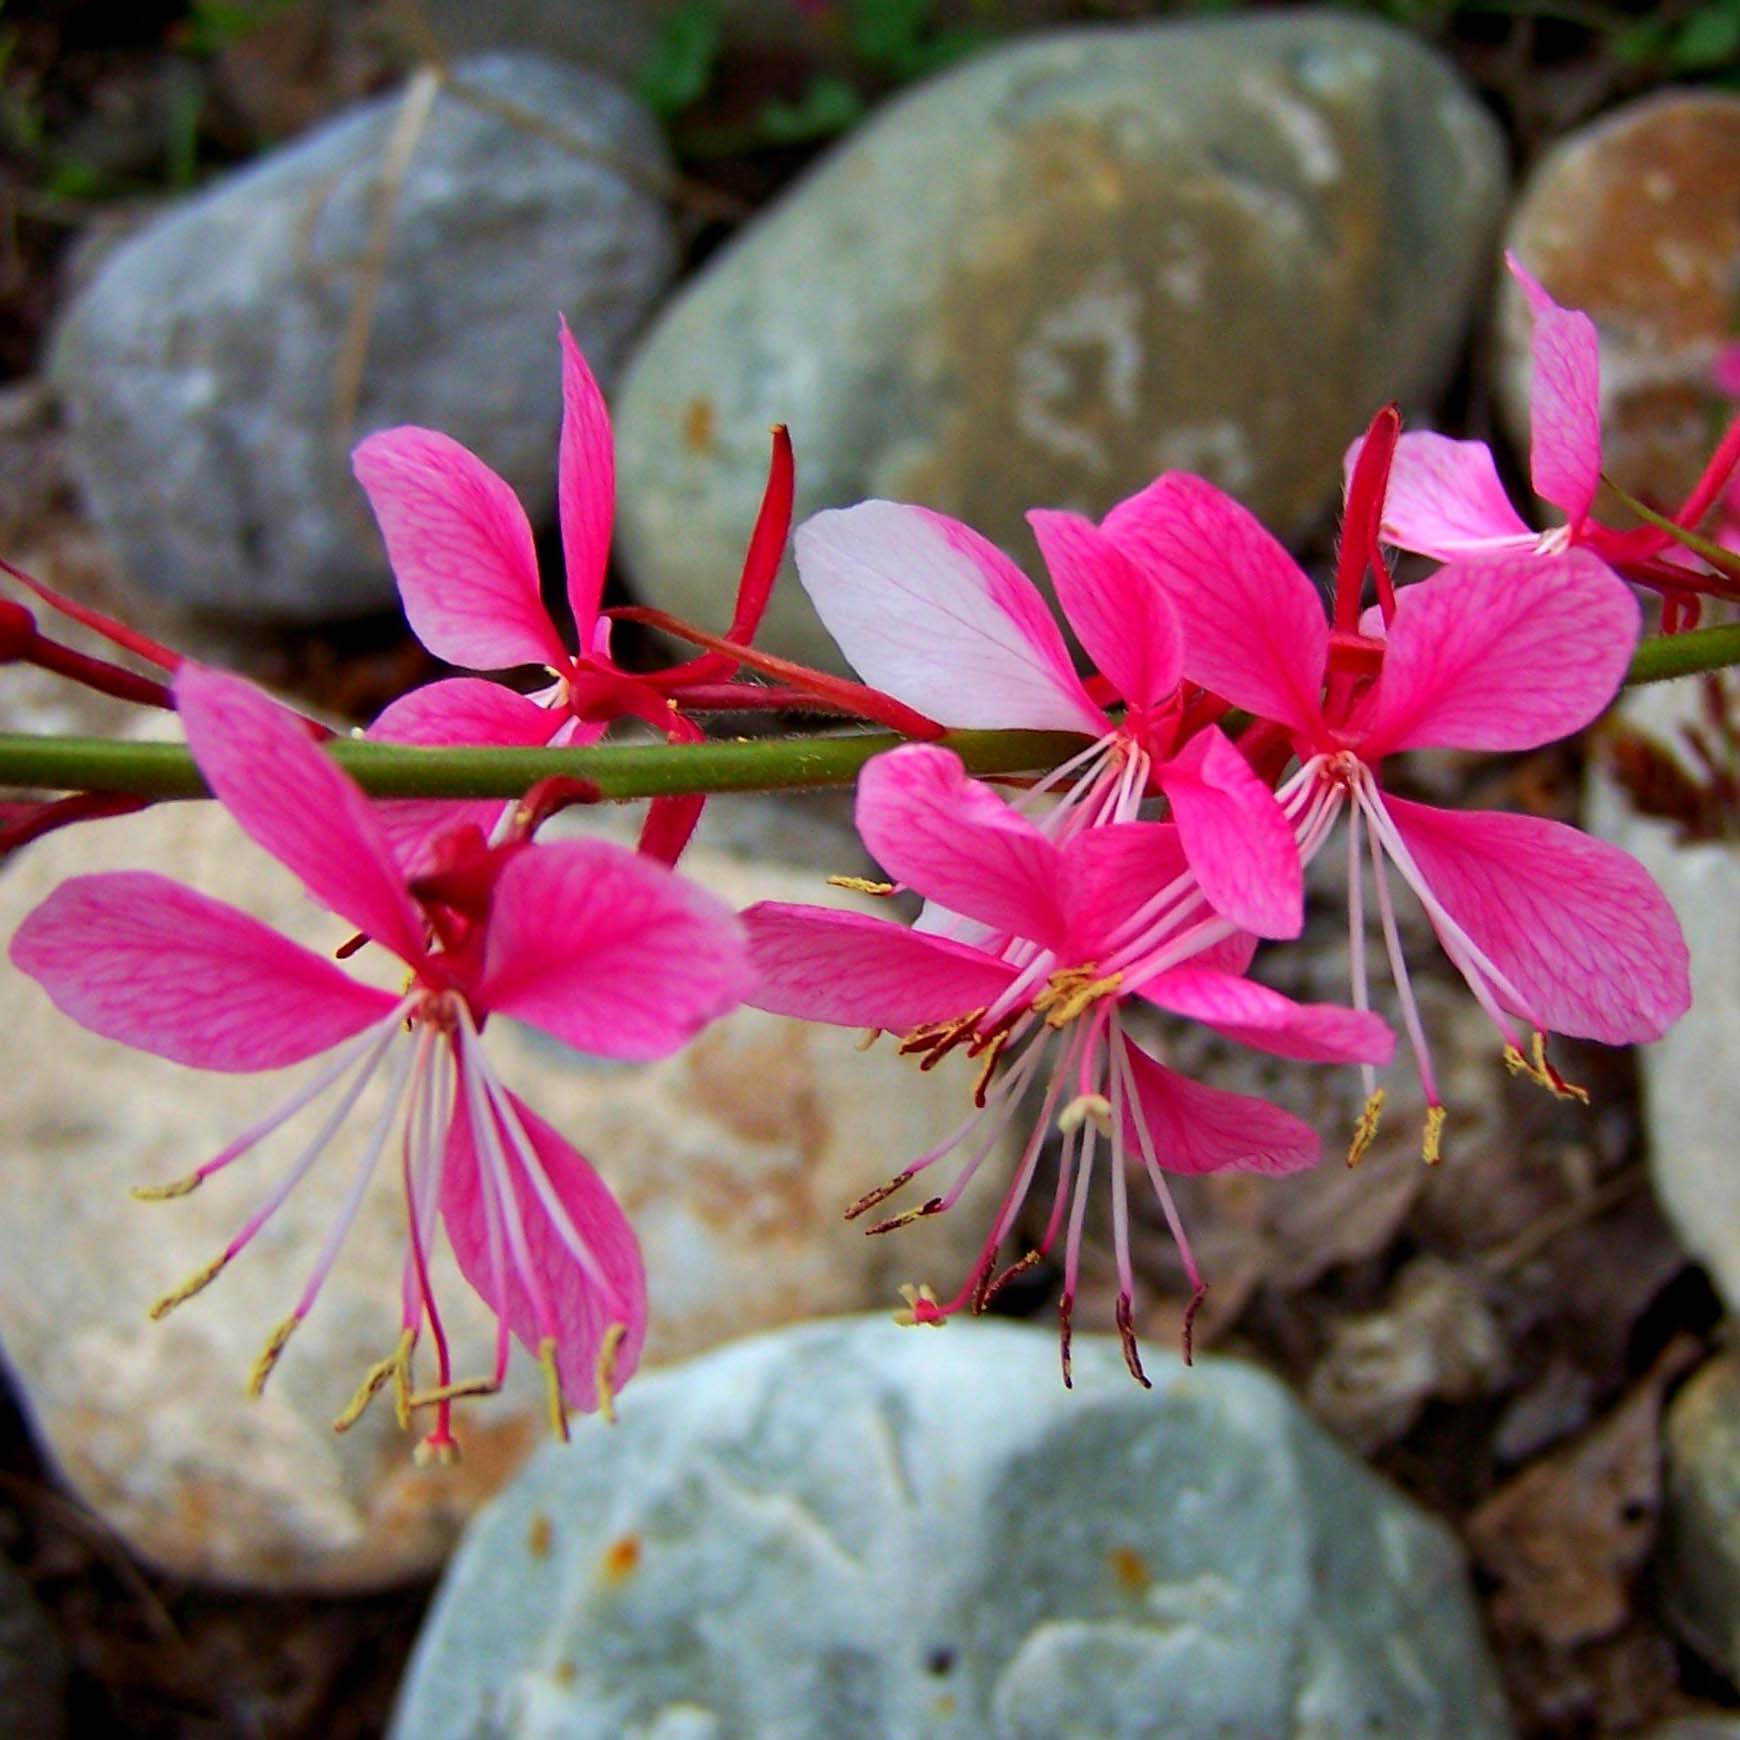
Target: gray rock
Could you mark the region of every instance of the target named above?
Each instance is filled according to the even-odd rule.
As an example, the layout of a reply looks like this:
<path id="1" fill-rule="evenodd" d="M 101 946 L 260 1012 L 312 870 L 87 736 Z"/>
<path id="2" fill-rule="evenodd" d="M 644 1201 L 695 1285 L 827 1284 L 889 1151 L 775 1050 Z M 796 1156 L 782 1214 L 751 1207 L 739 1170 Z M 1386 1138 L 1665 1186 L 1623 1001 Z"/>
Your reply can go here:
<path id="1" fill-rule="evenodd" d="M 1341 1452 L 1268 1377 L 1232 1362 L 1159 1363 L 1153 1394 L 1132 1385 L 1114 1339 L 1078 1340 L 1075 1393 L 1061 1389 L 1052 1334 L 982 1321 L 930 1333 L 868 1321 L 805 1326 L 736 1345 L 639 1385 L 618 1429 L 585 1457 L 542 1456 L 470 1529 L 426 1625 L 394 1720 L 397 1740 L 748 1740 L 1210 1740 L 1486 1740 L 1510 1733 L 1449 1534 Z"/>
<path id="2" fill-rule="evenodd" d="M 798 456 L 800 514 L 877 495 L 917 501 L 959 516 L 1021 553 L 1030 548 L 1020 514 L 1034 504 L 1102 511 L 1168 467 L 1205 472 L 1292 536 L 1337 497 L 1343 449 L 1385 399 L 1429 400 L 1450 368 L 1488 260 L 1505 188 L 1498 132 L 1446 63 L 1415 38 L 1365 20 L 1308 13 L 1044 34 L 989 51 L 890 104 L 749 228 L 663 314 L 631 364 L 619 406 L 623 549 L 648 600 L 703 621 L 722 620 L 763 475 L 767 425 L 789 423 Z M 765 644 L 790 655 L 838 661 L 796 586 L 775 598 Z"/>
<path id="3" fill-rule="evenodd" d="M 1740 1676 L 1740 1361 L 1728 1353 L 1709 1362 L 1684 1385 L 1667 1412 L 1664 1431 L 1666 1474 L 1659 1567 L 1663 1604 L 1672 1624 L 1698 1652 L 1732 1679 Z"/>
<path id="4" fill-rule="evenodd" d="M 1690 1012 L 1660 1041 L 1640 1049 L 1650 1176 L 1664 1213 L 1685 1246 L 1705 1266 L 1730 1309 L 1740 1309 L 1740 1187 L 1734 1169 L 1734 1131 L 1740 1123 L 1740 1079 L 1733 1066 L 1740 1049 L 1740 929 L 1731 918 L 1740 894 L 1740 841 L 1720 840 L 1680 844 L 1674 825 L 1640 815 L 1599 767 L 1589 789 L 1590 830 L 1633 853 L 1653 875 L 1675 907 L 1690 951 L 1693 1001 Z M 1629 693 L 1618 712 L 1618 721 L 1677 753 L 1696 776 L 1680 728 L 1700 720 L 1700 684 L 1663 682 Z"/>
<path id="5" fill-rule="evenodd" d="M 348 449 L 369 430 L 406 420 L 440 428 L 477 451 L 521 492 L 534 519 L 552 504 L 559 391 L 556 315 L 563 311 L 607 384 L 627 343 L 675 266 L 674 232 L 650 186 L 667 164 L 659 131 L 633 100 L 595 74 L 528 56 L 498 56 L 460 65 L 455 77 L 490 101 L 510 104 L 584 149 L 576 150 L 443 90 L 435 100 L 402 179 L 354 420 L 338 427 L 342 334 L 366 277 L 389 142 L 403 110 L 400 96 L 370 103 L 223 180 L 116 249 L 74 304 L 55 342 L 52 370 L 71 422 L 73 467 L 129 578 L 152 594 L 234 616 L 311 622 L 390 606 L 395 595 L 373 524 L 348 471 Z"/>

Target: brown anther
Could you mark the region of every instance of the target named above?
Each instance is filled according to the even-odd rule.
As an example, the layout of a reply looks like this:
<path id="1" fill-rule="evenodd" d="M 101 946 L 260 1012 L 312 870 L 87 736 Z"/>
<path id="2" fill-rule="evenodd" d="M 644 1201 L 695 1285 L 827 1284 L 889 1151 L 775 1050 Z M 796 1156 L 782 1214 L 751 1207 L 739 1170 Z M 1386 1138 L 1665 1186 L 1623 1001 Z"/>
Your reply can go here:
<path id="1" fill-rule="evenodd" d="M 1040 1251 L 1031 1249 L 1027 1253 L 992 1277 L 975 1299 L 974 1306 L 975 1313 L 981 1313 L 988 1308 L 1004 1288 L 1021 1275 L 1035 1267 L 1042 1260 Z"/>
<path id="2" fill-rule="evenodd" d="M 1073 1388 L 1071 1348 L 1072 1334 L 1073 1295 L 1066 1291 L 1061 1297 L 1059 1303 L 1060 1339 L 1060 1353 L 1063 1385 L 1067 1389 Z"/>
<path id="3" fill-rule="evenodd" d="M 915 1174 L 910 1169 L 897 1175 L 882 1185 L 868 1192 L 845 1210 L 843 1218 L 850 1221 L 884 1201 L 904 1187 Z"/>
<path id="4" fill-rule="evenodd" d="M 153 1321 L 160 1321 L 174 1309 L 199 1293 L 214 1280 L 230 1260 L 230 1253 L 226 1252 L 176 1287 L 163 1295 L 152 1304 L 148 1314 Z"/>
<path id="5" fill-rule="evenodd" d="M 876 1043 L 882 1034 L 883 1030 L 879 1028 L 867 1028 L 856 1043 L 854 1049 L 860 1053 L 869 1051 Z"/>
<path id="6" fill-rule="evenodd" d="M 302 1320 L 301 1314 L 293 1312 L 276 1326 L 252 1369 L 247 1386 L 247 1394 L 250 1399 L 258 1399 L 293 1333 Z"/>
<path id="7" fill-rule="evenodd" d="M 985 1107 L 991 1080 L 1000 1057 L 1008 1042 L 1008 1029 L 1001 1029 L 982 1046 L 976 1042 L 973 1050 L 982 1052 L 982 1062 L 974 1085 L 973 1096 L 975 1105 L 981 1108 Z"/>
<path id="8" fill-rule="evenodd" d="M 827 885 L 876 897 L 890 896 L 895 892 L 896 884 L 855 876 L 828 876 L 826 880 Z"/>
<path id="9" fill-rule="evenodd" d="M 904 1056 L 923 1053 L 920 1064 L 921 1071 L 929 1071 L 951 1051 L 977 1037 L 977 1024 L 987 1011 L 982 1007 L 947 1021 L 922 1025 L 911 1030 L 899 1043 L 898 1054 Z"/>
<path id="10" fill-rule="evenodd" d="M 1447 1115 L 1447 1109 L 1441 1105 L 1429 1105 L 1426 1112 L 1422 1140 L 1422 1157 L 1428 1166 L 1437 1166 L 1441 1160 L 1441 1138 Z"/>
<path id="11" fill-rule="evenodd" d="M 130 1192 L 133 1198 L 142 1202 L 153 1202 L 171 1200 L 189 1194 L 203 1182 L 202 1175 L 197 1171 L 163 1184 L 134 1186 Z"/>
<path id="12" fill-rule="evenodd" d="M 595 1366 L 595 1389 L 598 1411 L 606 1424 L 614 1424 L 616 1420 L 614 1401 L 616 1390 L 616 1367 L 618 1354 L 622 1343 L 627 1334 L 627 1325 L 619 1322 L 608 1326 L 603 1336 Z"/>
<path id="13" fill-rule="evenodd" d="M 1356 1123 L 1348 1151 L 1346 1162 L 1349 1168 L 1358 1166 L 1373 1144 L 1379 1129 L 1382 1110 L 1387 1096 L 1381 1087 L 1370 1094 Z"/>
<path id="14" fill-rule="evenodd" d="M 540 1340 L 538 1358 L 544 1374 L 547 1407 L 552 1430 L 560 1441 L 569 1443 L 569 1430 L 557 1359 L 557 1343 L 554 1338 L 546 1337 Z"/>
<path id="15" fill-rule="evenodd" d="M 1206 1284 L 1199 1282 L 1185 1311 L 1181 1330 L 1183 1363 L 1187 1366 L 1193 1365 L 1193 1340 L 1195 1320 L 1208 1291 Z"/>
<path id="16" fill-rule="evenodd" d="M 865 1236 L 876 1236 L 890 1232 L 914 1223 L 919 1219 L 934 1215 L 944 1210 L 944 1203 L 942 1197 L 932 1197 L 920 1205 L 876 1223 L 865 1229 Z"/>
<path id="17" fill-rule="evenodd" d="M 1126 1364 L 1133 1378 L 1145 1389 L 1151 1389 L 1152 1385 L 1142 1367 L 1132 1318 L 1132 1301 L 1129 1295 L 1120 1293 L 1116 1302 L 1115 1315 Z"/>

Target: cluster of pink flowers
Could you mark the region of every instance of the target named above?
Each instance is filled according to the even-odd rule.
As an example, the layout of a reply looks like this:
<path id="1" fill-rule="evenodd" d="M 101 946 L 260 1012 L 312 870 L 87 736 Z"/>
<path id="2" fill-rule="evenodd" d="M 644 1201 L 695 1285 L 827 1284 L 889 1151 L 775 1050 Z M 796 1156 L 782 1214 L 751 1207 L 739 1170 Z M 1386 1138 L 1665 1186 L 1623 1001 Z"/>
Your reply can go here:
<path id="1" fill-rule="evenodd" d="M 1484 446 L 1401 432 L 1389 411 L 1352 450 L 1333 605 L 1248 510 L 1199 477 L 1168 473 L 1098 521 L 1051 510 L 1029 516 L 1064 615 L 1094 669 L 1082 676 L 1040 591 L 1001 551 L 964 525 L 925 509 L 876 500 L 816 515 L 795 534 L 797 574 L 862 685 L 789 666 L 749 647 L 786 542 L 792 471 L 782 432 L 728 632 L 687 663 L 648 673 L 617 664 L 601 602 L 613 507 L 611 432 L 602 398 L 565 328 L 558 504 L 578 652 L 570 651 L 543 606 L 529 524 L 507 484 L 447 437 L 407 427 L 370 436 L 355 454 L 415 631 L 433 652 L 466 669 L 547 668 L 551 685 L 534 694 L 472 676 L 436 683 L 389 707 L 372 734 L 408 744 L 586 745 L 627 716 L 680 743 L 701 739 L 695 711 L 799 701 L 900 724 L 917 737 L 970 727 L 1073 733 L 1080 749 L 1049 772 L 998 787 L 973 777 L 945 741 L 913 742 L 871 760 L 857 785 L 857 826 L 890 882 L 924 899 L 918 921 L 774 902 L 735 915 L 672 869 L 700 814 L 699 794 L 655 801 L 639 849 L 534 838 L 550 808 L 584 794 L 562 781 L 519 802 L 370 802 L 321 749 L 316 729 L 234 677 L 159 656 L 200 772 L 234 819 L 357 935 L 404 961 L 403 994 L 375 990 L 239 912 L 158 876 L 114 871 L 69 880 L 22 925 L 10 953 L 66 1013 L 97 1032 L 198 1068 L 261 1071 L 331 1054 L 294 1096 L 184 1178 L 145 1194 L 178 1196 L 252 1151 L 306 1106 L 333 1103 L 292 1166 L 214 1262 L 154 1307 L 166 1311 L 216 1278 L 309 1171 L 371 1076 L 389 1084 L 346 1207 L 254 1373 L 257 1387 L 313 1304 L 396 1124 L 407 1227 L 398 1345 L 366 1376 L 340 1427 L 390 1382 L 403 1410 L 434 1409 L 428 1450 L 450 1455 L 453 1399 L 500 1385 L 514 1336 L 544 1365 L 554 1421 L 609 1402 L 634 1369 L 646 1328 L 645 1282 L 633 1232 L 587 1160 L 496 1077 L 481 1033 L 501 1013 L 603 1057 L 654 1059 L 741 1002 L 789 1016 L 889 1033 L 921 1069 L 958 1050 L 981 1065 L 961 1126 L 846 1211 L 861 1216 L 953 1157 L 949 1181 L 871 1232 L 954 1208 L 1012 1126 L 1033 1115 L 975 1263 L 949 1296 L 907 1288 L 910 1322 L 981 1310 L 1009 1278 L 1061 1247 L 1063 1372 L 1095 1179 L 1106 1176 L 1126 1359 L 1139 1382 L 1129 1221 L 1131 1178 L 1154 1190 L 1200 1298 L 1203 1285 L 1167 1177 L 1237 1168 L 1280 1175 L 1317 1162 L 1320 1134 L 1281 1108 L 1180 1074 L 1154 1048 L 1154 1010 L 1286 1059 L 1358 1067 L 1368 1097 L 1348 1157 L 1370 1145 L 1397 1036 L 1370 1005 L 1366 901 L 1375 907 L 1405 1039 L 1426 1093 L 1425 1159 L 1439 1159 L 1445 1110 L 1399 940 L 1391 871 L 1410 888 L 1513 1068 L 1559 1094 L 1579 1094 L 1548 1058 L 1549 1035 L 1627 1044 L 1657 1038 L 1689 1006 L 1688 959 L 1673 912 L 1641 866 L 1619 850 L 1545 818 L 1433 808 L 1385 789 L 1391 758 L 1414 747 L 1525 751 L 1580 731 L 1614 699 L 1641 632 L 1634 582 L 1661 593 L 1678 627 L 1729 579 L 1696 554 L 1696 531 L 1729 486 L 1740 444 L 1731 435 L 1670 529 L 1616 530 L 1592 518 L 1601 462 L 1595 331 L 1515 267 L 1535 313 L 1533 483 L 1567 523 L 1537 535 L 1511 507 Z M 1352 972 L 1348 1006 L 1299 1003 L 1247 976 L 1259 942 L 1300 935 L 1307 870 L 1344 822 Z M 500 1325 L 493 1372 L 457 1379 L 429 1275 L 436 1224 Z M 1397 586 L 1385 544 L 1440 561 L 1427 578 Z M 1022 1213 L 1050 1153 L 1058 1156 L 1043 1223 Z M 411 1364 L 427 1334 L 435 1382 L 419 1390 Z"/>

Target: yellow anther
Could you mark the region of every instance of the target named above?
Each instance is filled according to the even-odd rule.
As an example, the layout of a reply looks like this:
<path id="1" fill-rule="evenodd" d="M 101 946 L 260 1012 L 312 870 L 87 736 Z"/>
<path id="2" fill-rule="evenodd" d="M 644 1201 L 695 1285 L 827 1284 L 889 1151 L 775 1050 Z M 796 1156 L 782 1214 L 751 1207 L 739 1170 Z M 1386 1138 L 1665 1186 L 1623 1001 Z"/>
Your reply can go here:
<path id="1" fill-rule="evenodd" d="M 540 1341 L 538 1358 L 544 1374 L 547 1406 L 552 1431 L 564 1443 L 569 1442 L 569 1429 L 557 1361 L 557 1343 L 554 1338 L 546 1337 Z"/>
<path id="2" fill-rule="evenodd" d="M 188 1195 L 203 1182 L 202 1175 L 197 1171 L 165 1183 L 134 1186 L 130 1193 L 134 1199 L 144 1202 L 152 1202 L 170 1200 Z"/>
<path id="3" fill-rule="evenodd" d="M 1441 1138 L 1447 1115 L 1447 1109 L 1441 1105 L 1429 1105 L 1426 1112 L 1422 1140 L 1422 1157 L 1427 1165 L 1436 1166 L 1441 1160 Z"/>
<path id="4" fill-rule="evenodd" d="M 856 876 L 829 876 L 826 880 L 827 885 L 876 897 L 887 897 L 895 892 L 895 884 Z"/>
<path id="5" fill-rule="evenodd" d="M 1110 1136 L 1112 1131 L 1110 1102 L 1102 1095 L 1091 1093 L 1079 1095 L 1070 1101 L 1057 1116 L 1058 1129 L 1065 1134 L 1071 1133 L 1090 1118 L 1102 1134 Z"/>
<path id="6" fill-rule="evenodd" d="M 1092 963 L 1059 970 L 1052 975 L 1045 989 L 1031 1002 L 1034 1012 L 1041 1014 L 1049 1026 L 1059 1030 L 1081 1015 L 1100 999 L 1116 991 L 1122 982 L 1122 973 L 1114 973 L 1103 978 L 1095 978 L 1097 969 Z"/>
<path id="7" fill-rule="evenodd" d="M 425 1391 L 409 1394 L 405 1401 L 406 1412 L 455 1400 L 479 1397 L 498 1393 L 500 1386 L 492 1377 L 454 1381 Z"/>
<path id="8" fill-rule="evenodd" d="M 1521 1075 L 1554 1094 L 1556 1098 L 1588 1104 L 1590 1097 L 1586 1088 L 1567 1080 L 1546 1058 L 1546 1035 L 1536 1031 L 1531 1044 L 1532 1059 L 1525 1059 L 1515 1046 L 1506 1045 L 1503 1054 L 1503 1061 L 1512 1074 Z"/>
<path id="9" fill-rule="evenodd" d="M 437 1439 L 432 1436 L 421 1441 L 413 1452 L 413 1461 L 417 1467 L 438 1466 L 453 1466 L 461 1461 L 461 1451 L 457 1442 L 447 1437 Z"/>
<path id="10" fill-rule="evenodd" d="M 614 1401 L 616 1390 L 616 1369 L 619 1350 L 627 1334 L 627 1324 L 614 1322 L 605 1330 L 595 1367 L 595 1383 L 598 1409 L 605 1423 L 614 1424 L 616 1420 Z"/>
<path id="11" fill-rule="evenodd" d="M 248 1381 L 247 1394 L 252 1399 L 258 1399 L 292 1334 L 302 1320 L 301 1314 L 293 1312 L 276 1326 L 255 1363 Z"/>
<path id="12" fill-rule="evenodd" d="M 201 1270 L 155 1301 L 149 1309 L 150 1319 L 160 1321 L 174 1309 L 199 1293 L 214 1280 L 231 1258 L 227 1251 Z"/>
<path id="13" fill-rule="evenodd" d="M 894 1314 L 894 1321 L 901 1326 L 909 1327 L 921 1324 L 933 1327 L 943 1327 L 946 1320 L 937 1309 L 938 1302 L 931 1286 L 927 1284 L 903 1284 L 898 1290 L 900 1297 L 906 1301 L 907 1309 Z"/>
<path id="14" fill-rule="evenodd" d="M 1357 1121 L 1347 1154 L 1347 1164 L 1350 1168 L 1359 1165 L 1376 1139 L 1386 1096 L 1384 1089 L 1377 1089 L 1370 1094 Z"/>
<path id="15" fill-rule="evenodd" d="M 922 1218 L 932 1216 L 943 1211 L 945 1204 L 941 1197 L 931 1197 L 922 1204 L 880 1221 L 866 1229 L 866 1236 L 876 1236 L 897 1230 L 913 1223 Z"/>
<path id="16" fill-rule="evenodd" d="M 973 1096 L 975 1104 L 981 1108 L 985 1105 L 991 1079 L 1000 1056 L 1008 1042 L 1008 1030 L 999 1031 L 991 1040 L 984 1052 L 979 1072 L 974 1085 Z"/>
<path id="17" fill-rule="evenodd" d="M 374 1397 L 390 1380 L 394 1380 L 407 1400 L 409 1395 L 407 1369 L 414 1338 L 413 1330 L 405 1329 L 394 1352 L 370 1366 L 352 1399 L 333 1422 L 334 1432 L 344 1433 L 356 1424 Z M 400 1421 L 401 1427 L 408 1424 L 408 1407 Z"/>

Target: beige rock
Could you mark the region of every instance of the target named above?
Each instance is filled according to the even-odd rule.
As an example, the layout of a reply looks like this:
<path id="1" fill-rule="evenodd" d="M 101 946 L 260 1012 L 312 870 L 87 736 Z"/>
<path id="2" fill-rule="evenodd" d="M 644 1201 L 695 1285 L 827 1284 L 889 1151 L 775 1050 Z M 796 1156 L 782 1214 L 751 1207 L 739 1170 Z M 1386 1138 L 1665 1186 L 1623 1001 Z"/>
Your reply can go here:
<path id="1" fill-rule="evenodd" d="M 1506 241 L 1560 303 L 1588 311 L 1600 331 L 1603 393 L 1604 460 L 1610 476 L 1632 493 L 1670 504 L 1687 491 L 1733 409 L 1718 397 L 1709 378 L 1719 347 L 1733 338 L 1737 311 L 1735 262 L 1740 256 L 1740 204 L 1733 196 L 1740 173 L 1740 94 L 1700 89 L 1666 93 L 1635 102 L 1570 135 L 1541 161 L 1520 200 Z M 1505 275 L 1499 289 L 1498 399 L 1511 437 L 1521 451 L 1528 441 L 1528 318 L 1519 288 Z"/>
<path id="2" fill-rule="evenodd" d="M 379 1179 L 323 1296 L 257 1403 L 242 1394 L 259 1346 L 293 1301 L 360 1153 L 368 1103 L 253 1248 L 200 1297 L 154 1325 L 147 1304 L 214 1256 L 294 1155 L 289 1147 L 252 1157 L 187 1199 L 147 1207 L 127 1200 L 128 1186 L 182 1175 L 288 1090 L 291 1079 L 196 1074 L 93 1037 L 55 1013 L 34 983 L 9 968 L 0 974 L 0 1030 L 7 1038 L 3 1123 L 9 1207 L 0 1223 L 0 1337 L 43 1441 L 79 1495 L 152 1561 L 181 1575 L 274 1589 L 353 1590 L 390 1584 L 434 1569 L 472 1508 L 503 1482 L 545 1430 L 538 1387 L 521 1363 L 505 1395 L 467 1407 L 459 1423 L 466 1457 L 457 1469 L 416 1469 L 388 1408 L 380 1404 L 343 1438 L 330 1427 L 367 1363 L 388 1352 L 395 1332 L 404 1215 L 395 1186 Z M 842 1222 L 841 1208 L 941 1136 L 959 1115 L 970 1069 L 922 1077 L 885 1048 L 859 1056 L 854 1035 L 742 1010 L 714 1027 L 679 1057 L 642 1069 L 596 1063 L 501 1020 L 488 1036 L 501 1075 L 596 1162 L 642 1233 L 654 1306 L 648 1358 L 676 1359 L 747 1331 L 888 1302 L 905 1279 L 951 1280 L 964 1269 L 983 1224 L 975 1207 L 875 1241 Z M 211 805 L 181 803 L 45 839 L 0 876 L 0 927 L 7 933 L 64 876 L 102 866 L 155 868 L 229 899 L 318 949 L 336 947 L 344 931 Z M 692 873 L 739 905 L 760 897 L 847 900 L 812 876 L 714 855 L 696 855 Z M 462 1373 L 488 1365 L 488 1318 L 449 1269 L 445 1292 Z M 572 1454 L 587 1456 L 606 1427 L 578 1421 Z M 353 965 L 394 977 L 369 949 Z"/>

